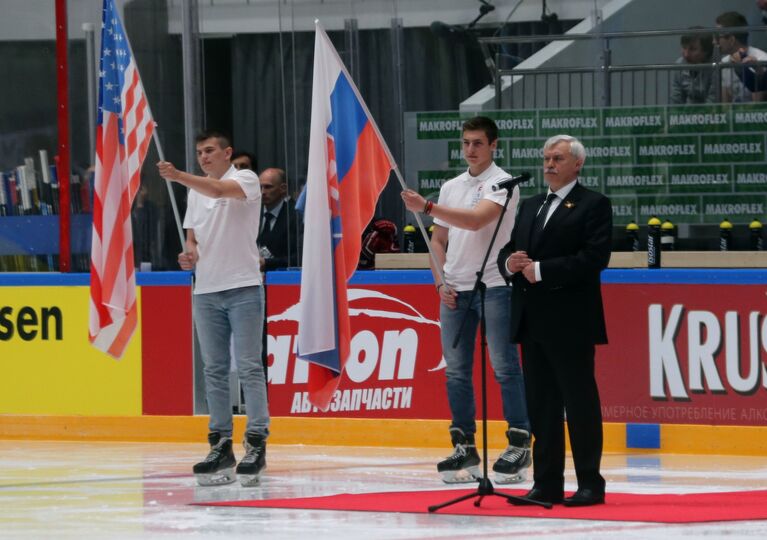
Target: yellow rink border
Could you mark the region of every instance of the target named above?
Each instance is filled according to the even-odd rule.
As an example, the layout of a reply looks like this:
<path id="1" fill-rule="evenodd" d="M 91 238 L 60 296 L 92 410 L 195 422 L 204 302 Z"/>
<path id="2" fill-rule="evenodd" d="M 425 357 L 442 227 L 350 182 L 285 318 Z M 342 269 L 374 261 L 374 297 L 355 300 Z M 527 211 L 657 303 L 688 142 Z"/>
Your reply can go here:
<path id="1" fill-rule="evenodd" d="M 208 416 L 151 416 L 127 417 L 0 415 L 0 439 L 123 441 L 146 442 L 197 442 L 206 439 Z M 270 443 L 345 446 L 434 447 L 443 448 L 448 445 L 448 420 L 317 418 L 274 417 L 272 421 Z M 638 449 L 626 447 L 626 426 L 619 423 L 605 423 L 604 428 L 604 451 L 614 453 L 631 452 L 652 453 L 711 454 L 767 456 L 767 427 L 741 426 L 661 425 L 660 449 Z M 488 447 L 499 448 L 505 447 L 504 422 L 490 420 Z M 235 416 L 235 438 L 241 438 L 245 428 L 245 416 Z M 476 437 L 481 441 L 481 430 Z"/>

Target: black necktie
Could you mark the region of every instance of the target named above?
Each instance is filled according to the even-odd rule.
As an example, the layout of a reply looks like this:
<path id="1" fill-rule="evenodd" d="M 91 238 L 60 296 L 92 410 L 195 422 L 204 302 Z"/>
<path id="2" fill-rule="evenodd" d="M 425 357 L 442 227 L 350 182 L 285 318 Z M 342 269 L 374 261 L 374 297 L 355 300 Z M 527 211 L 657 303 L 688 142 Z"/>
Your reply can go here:
<path id="1" fill-rule="evenodd" d="M 267 211 L 264 215 L 264 232 L 269 233 L 267 232 L 271 232 L 275 217 L 272 213 Z"/>
<path id="2" fill-rule="evenodd" d="M 558 196 L 554 193 L 550 193 L 543 204 L 540 208 L 538 213 L 536 216 L 531 233 L 531 246 L 535 246 L 544 228 L 546 222 L 546 218 L 552 203 Z"/>

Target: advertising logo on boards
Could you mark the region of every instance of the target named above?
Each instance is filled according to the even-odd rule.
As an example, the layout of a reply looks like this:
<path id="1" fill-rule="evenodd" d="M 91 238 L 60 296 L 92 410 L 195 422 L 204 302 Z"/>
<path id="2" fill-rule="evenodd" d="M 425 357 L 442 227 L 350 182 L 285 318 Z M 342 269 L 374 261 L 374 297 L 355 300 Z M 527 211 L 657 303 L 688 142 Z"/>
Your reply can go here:
<path id="1" fill-rule="evenodd" d="M 764 309 L 764 286 L 632 284 L 603 286 L 610 345 L 598 348 L 597 371 L 604 421 L 612 422 L 735 425 L 767 425 L 767 319 Z"/>
<path id="2" fill-rule="evenodd" d="M 352 333 L 351 352 L 339 386 L 327 411 L 323 413 L 310 405 L 306 388 L 309 371 L 307 362 L 296 359 L 299 305 L 297 286 L 280 286 L 280 295 L 269 295 L 267 323 L 269 331 L 267 345 L 269 362 L 270 404 L 273 415 L 324 415 L 409 418 L 417 410 L 419 415 L 430 414 L 440 417 L 446 404 L 442 371 L 444 367 L 439 340 L 439 323 L 433 294 L 424 302 L 422 294 L 412 299 L 414 287 L 420 293 L 431 289 L 411 285 L 407 287 L 348 288 L 349 312 Z M 407 292 L 410 298 L 403 299 L 401 292 Z"/>
<path id="3" fill-rule="evenodd" d="M 268 291 L 267 312 L 268 336 L 268 376 L 270 384 L 270 411 L 274 416 L 332 416 L 374 418 L 417 418 L 450 419 L 444 380 L 445 363 L 441 352 L 438 301 L 431 285 L 381 285 L 349 288 L 348 292 L 352 338 L 349 358 L 339 386 L 327 412 L 319 411 L 311 406 L 307 394 L 308 363 L 296 359 L 299 304 L 299 287 L 295 285 L 271 286 Z M 501 409 L 495 399 L 490 399 L 492 406 Z"/>

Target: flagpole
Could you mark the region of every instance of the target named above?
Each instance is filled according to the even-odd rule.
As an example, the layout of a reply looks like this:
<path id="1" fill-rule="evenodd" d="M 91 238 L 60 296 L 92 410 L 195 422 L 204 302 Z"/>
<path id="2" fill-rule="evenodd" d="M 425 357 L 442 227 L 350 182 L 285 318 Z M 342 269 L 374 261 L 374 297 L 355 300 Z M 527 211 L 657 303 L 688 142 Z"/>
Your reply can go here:
<path id="1" fill-rule="evenodd" d="M 170 180 L 164 179 L 165 181 L 172 207 L 179 236 L 181 249 L 185 251 L 185 241 L 179 213 Z M 157 134 L 156 128 L 153 132 L 152 137 L 157 149 L 158 155 L 160 161 L 165 161 L 164 153 Z"/>

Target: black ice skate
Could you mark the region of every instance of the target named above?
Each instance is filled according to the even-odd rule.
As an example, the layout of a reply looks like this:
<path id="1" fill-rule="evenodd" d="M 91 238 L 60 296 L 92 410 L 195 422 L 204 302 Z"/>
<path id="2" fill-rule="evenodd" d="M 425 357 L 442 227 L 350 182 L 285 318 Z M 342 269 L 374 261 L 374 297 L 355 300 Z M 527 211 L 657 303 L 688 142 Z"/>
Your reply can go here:
<path id="1" fill-rule="evenodd" d="M 236 470 L 237 476 L 242 486 L 247 487 L 257 486 L 260 482 L 260 476 L 266 465 L 265 455 L 266 453 L 266 437 L 256 434 L 246 434 L 243 444 L 246 454 L 237 466 Z"/>
<path id="2" fill-rule="evenodd" d="M 493 470 L 495 473 L 495 481 L 499 484 L 507 484 L 524 482 L 526 479 L 526 468 L 530 467 L 531 463 L 530 436 L 529 432 L 523 429 L 509 428 L 507 432 L 507 436 L 509 444 L 493 466 Z"/>
<path id="3" fill-rule="evenodd" d="M 236 461 L 233 451 L 231 438 L 222 438 L 220 434 L 216 432 L 208 433 L 208 439 L 211 449 L 205 460 L 194 465 L 193 470 L 199 485 L 204 486 L 211 486 L 228 484 L 235 481 L 234 469 Z"/>
<path id="4" fill-rule="evenodd" d="M 438 463 L 437 468 L 445 483 L 464 483 L 477 481 L 480 477 L 479 465 L 480 459 L 476 449 L 474 435 L 467 435 L 459 428 L 450 428 L 451 440 L 454 446 L 454 450 L 453 454 L 444 460 Z"/>

